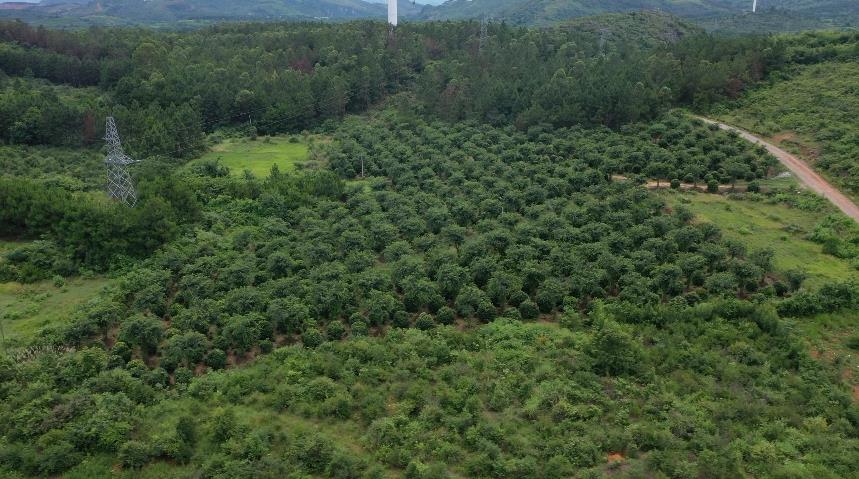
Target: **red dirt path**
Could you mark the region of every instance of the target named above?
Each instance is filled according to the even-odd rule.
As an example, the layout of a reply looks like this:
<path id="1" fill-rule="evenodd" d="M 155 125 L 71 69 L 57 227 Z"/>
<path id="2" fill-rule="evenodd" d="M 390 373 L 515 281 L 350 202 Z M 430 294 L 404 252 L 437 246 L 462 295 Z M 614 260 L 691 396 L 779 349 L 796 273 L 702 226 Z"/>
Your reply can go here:
<path id="1" fill-rule="evenodd" d="M 704 122 L 717 125 L 722 129 L 735 132 L 748 141 L 753 143 L 762 145 L 794 174 L 799 181 L 808 188 L 824 197 L 837 207 L 848 216 L 859 222 L 859 207 L 851 200 L 830 184 L 812 169 L 807 163 L 788 152 L 744 130 L 719 122 L 705 118 L 699 117 Z"/>

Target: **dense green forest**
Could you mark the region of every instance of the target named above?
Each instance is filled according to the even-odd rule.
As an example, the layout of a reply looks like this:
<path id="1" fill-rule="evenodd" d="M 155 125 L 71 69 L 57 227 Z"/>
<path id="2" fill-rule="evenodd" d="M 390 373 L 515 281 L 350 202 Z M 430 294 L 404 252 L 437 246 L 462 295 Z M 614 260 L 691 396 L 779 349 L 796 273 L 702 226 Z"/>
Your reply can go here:
<path id="1" fill-rule="evenodd" d="M 598 478 L 841 478 L 859 471 L 859 388 L 853 374 L 859 335 L 843 325 L 824 353 L 803 334 L 848 321 L 859 308 L 859 287 L 853 282 L 859 226 L 774 178 L 781 168 L 765 150 L 684 111 L 727 111 L 805 68 L 855 60 L 850 34 L 726 38 L 707 34 L 669 16 L 638 13 L 579 20 L 541 31 L 492 22 L 482 42 L 479 22 L 410 23 L 392 33 L 383 23 L 238 23 L 185 32 L 113 27 L 61 32 L 16 22 L 0 24 L 0 385 L 0 477 L 129 478 Z M 107 115 L 115 116 L 128 153 L 142 162 L 131 167 L 140 202 L 131 209 L 104 195 L 103 125 Z M 787 223 L 770 242 L 695 215 L 705 195 L 725 217 L 736 214 L 730 200 L 769 207 L 764 219 Z M 290 150 L 264 174 L 241 154 Z M 782 254 L 798 241 L 815 255 L 785 263 Z M 76 299 L 53 316 L 36 310 L 58 298 Z M 805 260 L 838 264 L 837 278 Z M 802 212 L 803 221 L 775 216 Z"/>
<path id="2" fill-rule="evenodd" d="M 587 28 L 562 28 L 540 31 L 514 28 L 499 24 L 491 27 L 487 44 L 480 48 L 478 23 L 432 23 L 408 25 L 389 38 L 386 26 L 371 22 L 334 26 L 318 24 L 296 25 L 258 24 L 223 25 L 189 33 L 162 33 L 134 30 L 51 31 L 9 22 L 0 29 L 0 67 L 7 75 L 32 77 L 83 88 L 75 93 L 49 85 L 39 88 L 15 78 L 3 82 L 5 115 L 0 111 L 0 135 L 10 143 L 39 144 L 84 144 L 98 137 L 99 120 L 94 127 L 89 121 L 113 113 L 131 139 L 130 150 L 138 155 L 188 156 L 201 150 L 201 133 L 226 125 L 251 124 L 260 134 L 299 131 L 351 112 L 359 112 L 393 93 L 409 91 L 419 102 L 417 108 L 450 120 L 473 119 L 500 124 L 514 122 L 521 128 L 542 123 L 564 126 L 579 124 L 615 126 L 654 118 L 673 105 L 704 105 L 737 94 L 783 61 L 783 51 L 769 39 L 718 39 L 701 34 L 690 35 L 678 42 L 666 42 L 659 27 L 652 26 L 601 42 L 600 33 Z M 676 31 L 671 17 L 636 15 L 630 21 L 665 25 L 665 30 Z M 638 37 L 649 41 L 650 48 L 638 47 Z M 13 113 L 28 112 L 22 119 Z"/>

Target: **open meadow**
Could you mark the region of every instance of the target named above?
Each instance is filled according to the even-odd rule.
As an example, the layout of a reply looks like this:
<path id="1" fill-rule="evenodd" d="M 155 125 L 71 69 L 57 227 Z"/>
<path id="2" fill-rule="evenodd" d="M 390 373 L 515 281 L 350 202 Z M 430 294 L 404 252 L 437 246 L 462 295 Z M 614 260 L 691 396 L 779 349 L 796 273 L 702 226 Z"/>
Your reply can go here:
<path id="1" fill-rule="evenodd" d="M 247 171 L 259 178 L 266 178 L 274 165 L 282 172 L 290 172 L 309 161 L 309 147 L 307 140 L 297 135 L 285 136 L 262 137 L 253 139 L 245 138 L 232 138 L 226 139 L 212 147 L 210 151 L 199 158 L 190 162 L 189 166 L 206 162 L 216 162 L 230 169 L 232 175 L 241 175 Z"/>

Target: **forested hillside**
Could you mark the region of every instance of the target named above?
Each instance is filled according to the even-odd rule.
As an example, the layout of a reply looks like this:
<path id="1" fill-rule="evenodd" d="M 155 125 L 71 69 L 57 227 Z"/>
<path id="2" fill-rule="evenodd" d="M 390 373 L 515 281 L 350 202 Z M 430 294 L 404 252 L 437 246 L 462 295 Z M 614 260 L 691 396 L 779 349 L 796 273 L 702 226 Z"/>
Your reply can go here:
<path id="1" fill-rule="evenodd" d="M 674 0 L 621 0 L 615 1 L 579 0 L 451 0 L 438 7 L 423 9 L 422 18 L 435 20 L 487 18 L 528 25 L 549 25 L 572 18 L 610 13 L 648 10 L 665 12 L 701 21 L 713 28 L 745 31 L 750 33 L 756 31 L 743 24 L 756 24 L 761 27 L 762 16 L 764 24 L 775 30 L 789 30 L 797 23 L 804 23 L 807 29 L 836 22 L 853 23 L 859 20 L 859 6 L 851 0 L 758 0 L 758 11 L 761 17 L 750 15 L 752 2 L 744 0 L 708 0 L 696 1 Z M 780 28 L 773 18 L 789 20 Z"/>
<path id="2" fill-rule="evenodd" d="M 641 27 L 607 38 L 587 26 L 536 31 L 493 24 L 485 48 L 480 49 L 478 23 L 435 23 L 406 25 L 392 41 L 384 24 L 360 23 L 345 25 L 232 24 L 186 33 L 163 33 L 120 29 L 73 32 L 48 31 L 13 22 L 0 28 L 0 69 L 19 78 L 2 80 L 3 93 L 11 99 L 0 106 L 0 135 L 15 143 L 85 144 L 98 137 L 101 120 L 89 125 L 90 118 L 103 119 L 108 110 L 118 118 L 131 140 L 130 149 L 134 154 L 188 156 L 201 148 L 201 132 L 229 125 L 252 125 L 261 134 L 301 130 L 350 112 L 360 112 L 390 94 L 408 91 L 418 100 L 417 108 L 450 120 L 473 119 L 499 124 L 513 122 L 522 127 L 543 123 L 564 126 L 579 124 L 616 126 L 655 117 L 674 105 L 705 105 L 737 94 L 782 61 L 782 50 L 768 38 L 719 40 L 701 34 L 685 35 L 682 41 L 666 42 L 665 32 L 677 32 L 672 26 L 653 28 L 666 17 L 641 15 L 617 18 Z M 73 91 L 55 84 L 85 87 Z M 29 80 L 33 76 L 53 84 Z M 42 134 L 47 140 L 30 138 Z M 28 112 L 22 119 L 15 112 Z"/>
<path id="3" fill-rule="evenodd" d="M 850 36 L 716 37 L 666 15 L 634 13 L 584 19 L 537 30 L 469 21 L 406 24 L 392 32 L 382 22 L 221 24 L 189 32 L 113 27 L 62 32 L 9 21 L 0 29 L 0 478 L 407 478 L 844 478 L 859 470 L 859 342 L 854 319 L 859 306 L 859 226 L 779 175 L 780 165 L 762 148 L 691 116 L 686 110 L 717 111 L 773 86 L 804 62 L 840 61 L 855 53 Z M 104 124 L 113 115 L 129 155 L 140 162 L 129 167 L 138 202 L 132 208 L 105 195 Z"/>

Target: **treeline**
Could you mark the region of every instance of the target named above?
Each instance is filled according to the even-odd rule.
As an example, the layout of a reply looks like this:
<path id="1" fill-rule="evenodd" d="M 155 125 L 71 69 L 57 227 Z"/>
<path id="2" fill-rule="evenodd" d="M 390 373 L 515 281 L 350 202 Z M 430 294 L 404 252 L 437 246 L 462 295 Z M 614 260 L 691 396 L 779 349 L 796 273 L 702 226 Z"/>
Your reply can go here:
<path id="1" fill-rule="evenodd" d="M 98 85 L 100 78 L 100 69 L 97 61 L 90 59 L 82 61 L 76 57 L 58 53 L 48 50 L 22 47 L 14 44 L 2 43 L 0 47 L 0 64 L 5 73 L 11 75 L 28 75 L 46 79 L 58 83 L 65 83 L 75 86 L 91 86 Z"/>
<path id="2" fill-rule="evenodd" d="M 157 104 L 143 105 L 133 100 L 129 106 L 112 104 L 108 95 L 94 88 L 80 89 L 54 85 L 42 80 L 30 78 L 0 79 L 0 141 L 12 145 L 46 145 L 72 147 L 99 145 L 104 135 L 105 118 L 110 115 L 116 118 L 126 151 L 137 159 L 160 156 L 175 158 L 190 158 L 204 150 L 204 138 L 199 111 L 195 104 L 161 106 Z"/>
<path id="3" fill-rule="evenodd" d="M 166 112 L 189 107 L 188 117 L 197 120 L 193 128 L 203 133 L 226 125 L 250 124 L 262 134 L 302 130 L 350 112 L 359 112 L 393 94 L 406 91 L 419 100 L 417 107 L 448 120 L 471 119 L 496 123 L 516 122 L 522 128 L 541 123 L 563 126 L 578 124 L 615 126 L 650 119 L 673 105 L 704 105 L 737 94 L 783 61 L 783 50 L 770 38 L 724 39 L 697 34 L 671 44 L 647 42 L 643 50 L 632 37 L 603 44 L 596 32 L 564 28 L 531 31 L 493 23 L 481 48 L 477 22 L 405 24 L 392 37 L 382 23 L 356 22 L 345 24 L 232 24 L 177 34 L 127 29 L 98 29 L 55 36 L 17 24 L 4 24 L 0 36 L 7 40 L 0 52 L 0 69 L 14 75 L 28 74 L 71 85 L 97 85 L 111 96 L 111 101 L 132 111 L 154 109 Z M 166 125 L 163 140 L 142 140 L 139 151 L 155 150 L 165 153 L 160 143 L 184 144 L 185 139 Z M 71 122 L 69 131 L 80 131 L 80 123 Z M 8 139 L 33 143 L 42 139 Z M 154 114 L 151 121 L 165 121 Z"/>
<path id="4" fill-rule="evenodd" d="M 30 281 L 44 278 L 59 272 L 68 273 L 68 269 L 80 264 L 100 271 L 106 269 L 120 257 L 146 257 L 166 242 L 176 237 L 179 225 L 199 219 L 200 210 L 195 197 L 187 187 L 169 177 L 145 178 L 139 182 L 140 202 L 137 208 L 129 209 L 100 195 L 70 192 L 63 188 L 21 178 L 0 178 L 0 236 L 28 238 L 46 237 L 58 247 L 46 254 L 38 248 L 25 249 L 8 258 L 9 262 L 3 263 L 2 277 L 8 280 Z M 54 256 L 57 262 L 42 259 Z"/>

